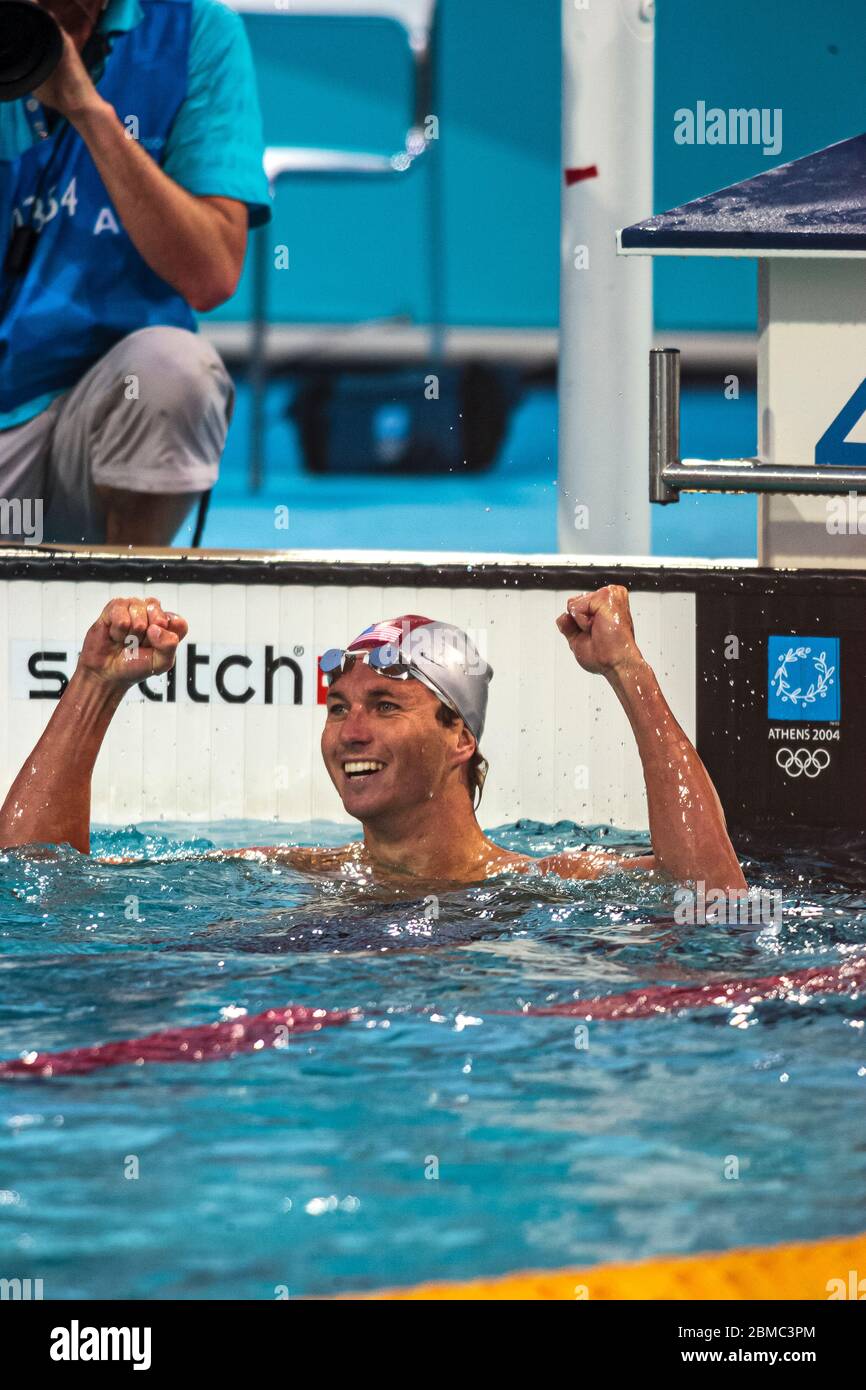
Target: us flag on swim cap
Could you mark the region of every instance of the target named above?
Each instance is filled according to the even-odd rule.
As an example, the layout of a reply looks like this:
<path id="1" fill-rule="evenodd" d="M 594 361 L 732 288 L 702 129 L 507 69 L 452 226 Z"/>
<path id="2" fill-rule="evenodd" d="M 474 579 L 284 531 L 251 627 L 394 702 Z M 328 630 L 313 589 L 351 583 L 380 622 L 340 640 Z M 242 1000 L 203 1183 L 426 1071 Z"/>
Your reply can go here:
<path id="1" fill-rule="evenodd" d="M 434 620 L 418 615 L 403 615 L 405 616 L 384 620 L 370 626 L 350 644 L 347 650 L 363 650 L 372 649 L 387 644 L 399 645 L 401 641 L 419 627 L 430 624 Z"/>

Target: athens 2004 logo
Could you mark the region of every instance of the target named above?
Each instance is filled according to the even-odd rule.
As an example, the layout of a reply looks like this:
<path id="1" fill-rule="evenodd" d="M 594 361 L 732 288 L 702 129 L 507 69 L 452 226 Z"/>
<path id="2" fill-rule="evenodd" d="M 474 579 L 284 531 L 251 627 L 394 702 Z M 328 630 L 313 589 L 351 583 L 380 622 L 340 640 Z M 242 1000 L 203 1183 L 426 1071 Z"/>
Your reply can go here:
<path id="1" fill-rule="evenodd" d="M 837 722 L 840 717 L 840 641 L 838 637 L 770 636 L 768 640 L 768 717 L 772 720 L 820 722 Z"/>

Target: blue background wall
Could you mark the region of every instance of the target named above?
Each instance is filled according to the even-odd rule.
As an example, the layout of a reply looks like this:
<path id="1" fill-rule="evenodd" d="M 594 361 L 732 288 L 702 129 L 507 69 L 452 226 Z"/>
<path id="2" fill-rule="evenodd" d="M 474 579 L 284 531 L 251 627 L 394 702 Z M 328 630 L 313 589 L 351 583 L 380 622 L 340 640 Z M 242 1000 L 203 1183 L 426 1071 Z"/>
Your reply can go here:
<path id="1" fill-rule="evenodd" d="M 440 116 L 447 321 L 458 324 L 553 327 L 558 319 L 560 160 L 560 0 L 442 0 Z M 722 4 L 657 0 L 655 210 L 661 210 L 863 130 L 862 90 L 866 61 L 866 23 L 857 0 L 728 0 Z M 300 179 L 281 186 L 269 239 L 289 245 L 291 269 L 271 272 L 271 317 L 284 321 L 343 321 L 403 312 L 422 322 L 429 318 L 428 165 L 403 179 L 341 182 Z M 402 36 L 395 26 L 382 22 L 305 20 L 277 14 L 247 18 L 258 71 L 267 142 L 392 150 L 401 143 L 409 101 L 409 65 Z M 754 263 L 669 260 L 656 265 L 656 321 L 662 328 L 751 328 L 756 320 Z M 678 146 L 673 139 L 675 109 L 702 100 L 709 105 L 782 108 L 784 145 L 775 159 L 753 146 Z M 215 316 L 236 321 L 249 314 L 249 268 L 238 295 Z"/>

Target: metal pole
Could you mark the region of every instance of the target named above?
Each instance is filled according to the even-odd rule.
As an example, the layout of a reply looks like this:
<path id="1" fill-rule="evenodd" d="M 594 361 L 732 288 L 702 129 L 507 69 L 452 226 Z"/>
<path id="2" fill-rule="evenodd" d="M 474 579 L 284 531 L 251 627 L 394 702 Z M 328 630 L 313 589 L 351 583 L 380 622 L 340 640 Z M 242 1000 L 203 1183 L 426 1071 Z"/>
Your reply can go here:
<path id="1" fill-rule="evenodd" d="M 652 342 L 652 264 L 650 258 L 617 257 L 616 231 L 644 216 L 653 203 L 653 17 L 649 0 L 613 0 L 577 5 L 574 0 L 562 0 L 562 166 L 560 258 L 560 318 L 558 470 L 558 546 L 561 551 L 586 555 L 646 555 L 650 548 L 650 510 L 643 483 L 648 404 L 646 362 Z"/>
<path id="2" fill-rule="evenodd" d="M 650 350 L 650 423 L 649 446 L 650 472 L 649 499 L 651 503 L 667 504 L 679 500 L 676 491 L 664 482 L 665 469 L 679 462 L 680 434 L 680 354 L 678 349 L 665 348 Z"/>
<path id="3" fill-rule="evenodd" d="M 826 467 L 812 468 L 797 465 L 765 464 L 753 459 L 707 461 L 687 459 L 677 464 L 666 467 L 662 473 L 663 484 L 676 492 L 786 493 L 796 495 L 833 495 L 848 492 L 866 494 L 866 469 Z"/>
<path id="4" fill-rule="evenodd" d="M 249 486 L 252 493 L 260 492 L 265 472 L 265 399 L 267 364 L 266 359 L 268 248 L 268 227 L 261 227 L 253 235 L 253 277 L 252 294 L 253 306 L 249 368 L 250 404 L 250 435 Z"/>
<path id="5" fill-rule="evenodd" d="M 428 244 L 430 336 L 431 363 L 437 372 L 441 371 L 445 353 L 446 289 L 446 247 L 444 201 L 444 172 L 442 166 L 441 141 L 429 142 L 427 154 L 426 211 Z M 423 131 L 426 118 L 432 114 L 440 118 L 441 81 L 440 51 L 442 28 L 442 6 L 436 5 L 431 18 L 431 30 L 422 49 L 416 39 L 414 49 L 416 73 L 415 124 L 416 131 Z"/>

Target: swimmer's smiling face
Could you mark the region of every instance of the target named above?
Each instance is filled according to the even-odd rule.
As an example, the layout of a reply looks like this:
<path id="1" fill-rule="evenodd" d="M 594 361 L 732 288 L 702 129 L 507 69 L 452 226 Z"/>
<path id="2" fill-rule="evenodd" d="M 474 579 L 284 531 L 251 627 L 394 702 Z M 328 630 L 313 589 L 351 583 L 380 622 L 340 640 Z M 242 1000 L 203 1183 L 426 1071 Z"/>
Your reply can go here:
<path id="1" fill-rule="evenodd" d="M 364 823 L 428 801 L 443 792 L 455 770 L 471 757 L 475 744 L 459 719 L 449 729 L 436 718 L 440 702 L 433 692 L 416 679 L 397 680 L 371 669 L 366 662 L 356 661 L 349 671 L 343 672 L 327 691 L 327 716 L 321 744 L 325 765 L 347 812 Z"/>

